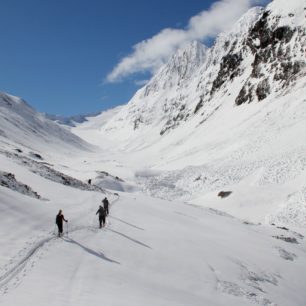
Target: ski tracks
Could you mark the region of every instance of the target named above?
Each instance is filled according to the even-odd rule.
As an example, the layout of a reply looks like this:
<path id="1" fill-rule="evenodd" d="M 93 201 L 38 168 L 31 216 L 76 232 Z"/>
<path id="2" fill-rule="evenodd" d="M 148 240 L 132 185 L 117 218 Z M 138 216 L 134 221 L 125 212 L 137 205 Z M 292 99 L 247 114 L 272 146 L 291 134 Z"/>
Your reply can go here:
<path id="1" fill-rule="evenodd" d="M 7 264 L 0 268 L 0 296 L 6 294 L 11 290 L 17 287 L 21 282 L 24 277 L 26 277 L 30 270 L 34 268 L 38 260 L 41 259 L 45 252 L 51 245 L 63 240 L 59 239 L 50 232 L 50 236 L 41 238 L 37 241 L 38 236 L 34 241 L 27 241 L 25 247 L 19 251 L 17 255 L 13 258 Z M 96 233 L 95 227 L 91 226 L 77 226 L 72 228 L 69 232 L 71 234 L 78 231 L 86 230 L 90 230 Z M 111 208 L 120 198 L 118 195 L 117 197 L 110 205 Z M 107 228 L 112 225 L 109 220 L 107 220 L 105 228 Z"/>
<path id="2" fill-rule="evenodd" d="M 9 263 L 4 266 L 1 270 L 5 270 L 0 276 L 0 294 L 6 294 L 10 289 L 15 288 L 19 285 L 21 281 L 27 274 L 30 269 L 34 267 L 37 261 L 43 256 L 44 252 L 45 246 L 50 244 L 53 241 L 55 241 L 55 237 L 51 236 L 42 239 L 36 242 L 27 242 L 31 247 L 24 247 L 17 255 L 15 260 L 11 259 Z"/>
<path id="3" fill-rule="evenodd" d="M 51 236 L 43 238 L 37 241 L 31 242 L 30 241 L 26 242 L 26 246 L 21 250 L 18 253 L 10 262 L 0 269 L 0 273 L 3 272 L 0 276 L 0 295 L 6 294 L 11 290 L 17 287 L 21 282 L 24 277 L 28 274 L 30 270 L 34 268 L 36 264 L 43 256 L 50 246 L 56 243 L 63 242 L 63 240 L 55 235 L 50 233 Z M 79 226 L 70 230 L 69 234 L 73 234 L 75 232 L 86 229 L 87 230 L 93 230 L 91 226 L 87 227 L 83 226 Z"/>

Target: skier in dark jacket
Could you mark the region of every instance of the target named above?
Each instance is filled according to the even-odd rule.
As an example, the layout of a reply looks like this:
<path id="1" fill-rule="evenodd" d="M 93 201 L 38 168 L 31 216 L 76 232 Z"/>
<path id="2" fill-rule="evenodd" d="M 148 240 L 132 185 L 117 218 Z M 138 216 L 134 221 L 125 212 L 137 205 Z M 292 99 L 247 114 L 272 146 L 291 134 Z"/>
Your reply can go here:
<path id="1" fill-rule="evenodd" d="M 106 197 L 102 200 L 106 216 L 109 214 L 109 202 L 107 198 Z"/>
<path id="2" fill-rule="evenodd" d="M 105 212 L 104 208 L 100 205 L 98 211 L 97 210 L 96 215 L 99 214 L 99 223 L 101 229 L 105 224 Z"/>
<path id="3" fill-rule="evenodd" d="M 58 237 L 63 236 L 63 221 L 67 222 L 69 221 L 65 219 L 63 213 L 62 215 L 62 210 L 59 210 L 59 212 L 56 217 L 56 223 L 58 227 Z"/>

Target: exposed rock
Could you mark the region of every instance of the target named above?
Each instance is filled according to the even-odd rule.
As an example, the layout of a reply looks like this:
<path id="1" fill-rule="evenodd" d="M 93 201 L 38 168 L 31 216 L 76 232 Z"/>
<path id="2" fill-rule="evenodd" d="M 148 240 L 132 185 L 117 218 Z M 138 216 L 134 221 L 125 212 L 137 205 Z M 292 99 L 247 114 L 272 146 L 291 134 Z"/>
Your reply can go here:
<path id="1" fill-rule="evenodd" d="M 134 122 L 134 130 L 138 129 L 140 124 L 142 123 L 142 120 L 140 116 L 139 118 L 135 119 Z"/>
<path id="2" fill-rule="evenodd" d="M 265 48 L 269 43 L 269 39 L 271 36 L 271 32 L 268 25 L 268 17 L 270 13 L 270 12 L 266 11 L 254 26 L 251 30 L 248 39 L 248 44 L 253 52 L 256 52 L 257 47 L 258 48 Z M 259 43 L 257 46 L 257 41 L 259 41 Z"/>
<path id="3" fill-rule="evenodd" d="M 96 171 L 98 175 L 95 179 L 100 179 L 106 177 L 108 177 L 114 180 L 120 181 L 121 182 L 125 182 L 124 180 L 117 176 L 114 176 L 109 173 L 105 171 Z"/>
<path id="4" fill-rule="evenodd" d="M 178 112 L 175 114 L 174 115 L 172 118 L 168 119 L 163 129 L 161 130 L 160 135 L 162 135 L 169 131 L 171 129 L 173 129 L 179 126 L 180 122 L 187 119 L 189 115 L 185 110 L 185 105 L 182 105 Z"/>
<path id="5" fill-rule="evenodd" d="M 241 105 L 242 103 L 249 102 L 255 97 L 260 101 L 268 97 L 271 92 L 271 87 L 267 77 L 267 73 L 272 76 L 272 80 L 278 82 L 282 82 L 281 88 L 290 84 L 306 64 L 299 60 L 293 57 L 293 51 L 289 45 L 296 33 L 301 34 L 297 36 L 298 40 L 302 35 L 301 29 L 297 28 L 291 28 L 288 26 L 278 26 L 279 18 L 278 16 L 272 21 L 270 17 L 270 11 L 265 11 L 260 18 L 251 29 L 246 40 L 246 46 L 250 49 L 254 56 L 251 75 L 245 82 L 235 101 L 236 105 Z M 276 90 L 277 86 L 273 86 Z"/>
<path id="6" fill-rule="evenodd" d="M 222 198 L 225 198 L 232 194 L 232 191 L 222 191 L 218 193 L 218 196 Z"/>
<path id="7" fill-rule="evenodd" d="M 296 238 L 292 237 L 286 237 L 282 235 L 280 236 L 273 236 L 273 238 L 279 239 L 289 243 L 299 244 Z"/>
<path id="8" fill-rule="evenodd" d="M 232 80 L 234 77 L 238 75 L 240 70 L 239 68 L 240 64 L 242 61 L 242 57 L 240 53 L 238 54 L 232 54 L 230 53 L 228 54 L 222 58 L 217 78 L 213 81 L 211 92 L 212 96 L 216 90 L 217 91 L 227 80 Z"/>
<path id="9" fill-rule="evenodd" d="M 277 226 L 278 229 L 280 229 L 288 231 L 289 229 L 286 227 L 281 227 Z"/>
<path id="10" fill-rule="evenodd" d="M 0 185 L 10 189 L 18 192 L 25 195 L 33 197 L 37 199 L 40 199 L 41 197 L 37 192 L 33 191 L 31 187 L 16 180 L 15 175 L 11 173 L 5 172 L 0 171 Z"/>
<path id="11" fill-rule="evenodd" d="M 286 260 L 293 261 L 297 258 L 296 254 L 289 252 L 284 249 L 280 248 L 278 248 L 279 253 L 280 257 Z"/>
<path id="12" fill-rule="evenodd" d="M 278 41 L 284 40 L 285 44 L 286 43 L 290 42 L 295 32 L 295 31 L 290 28 L 287 26 L 277 28 L 273 33 L 273 36 L 272 41 L 274 44 Z"/>
<path id="13" fill-rule="evenodd" d="M 202 109 L 203 103 L 204 105 L 203 96 L 202 97 L 201 95 L 200 100 L 196 106 L 195 111 L 194 109 L 194 114 L 196 114 L 198 112 L 201 107 Z"/>
<path id="14" fill-rule="evenodd" d="M 251 95 L 249 94 L 248 87 L 245 85 L 244 85 L 238 95 L 236 99 L 235 100 L 236 105 L 240 105 L 251 100 Z"/>
<path id="15" fill-rule="evenodd" d="M 45 178 L 58 183 L 75 188 L 82 190 L 88 190 L 92 191 L 92 190 L 100 192 L 105 192 L 102 188 L 94 185 L 90 185 L 81 181 L 77 179 L 62 173 L 52 168 L 48 165 L 44 163 L 36 161 L 32 159 L 5 151 L 1 151 L 1 153 L 8 157 L 12 159 L 19 164 L 21 164 L 32 172 Z"/>
<path id="16" fill-rule="evenodd" d="M 37 159 L 42 160 L 43 160 L 42 156 L 39 154 L 38 153 L 30 152 L 30 156 Z"/>
<path id="17" fill-rule="evenodd" d="M 256 90 L 256 94 L 258 98 L 258 101 L 260 101 L 266 98 L 270 93 L 270 89 L 269 80 L 267 79 L 265 79 L 260 82 L 259 83 Z"/>

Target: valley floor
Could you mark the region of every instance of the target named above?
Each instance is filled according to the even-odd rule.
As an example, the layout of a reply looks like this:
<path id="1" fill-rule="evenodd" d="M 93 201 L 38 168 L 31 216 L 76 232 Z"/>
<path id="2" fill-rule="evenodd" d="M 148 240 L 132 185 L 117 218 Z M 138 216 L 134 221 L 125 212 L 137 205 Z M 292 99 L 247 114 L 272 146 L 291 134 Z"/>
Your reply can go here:
<path id="1" fill-rule="evenodd" d="M 292 231 L 275 227 L 247 223 L 215 210 L 160 200 L 140 195 L 122 193 L 118 196 L 110 195 L 111 209 L 105 228 L 99 229 L 95 212 L 103 195 L 96 192 L 81 191 L 68 187 L 63 187 L 65 198 L 49 194 L 50 202 L 43 203 L 38 200 L 20 201 L 13 191 L 1 187 L 0 207 L 6 218 L 0 225 L 3 234 L 1 238 L 0 305 L 69 305 L 73 306 L 90 305 L 225 305 L 305 305 L 306 296 L 303 279 L 305 275 L 306 259 L 306 245 L 302 235 Z M 66 227 L 64 238 L 57 238 L 52 231 L 51 212 L 56 213 L 58 207 L 63 208 L 65 215 L 69 220 L 69 234 Z M 29 208 L 33 220 L 29 220 Z M 42 186 L 43 178 L 38 185 Z"/>

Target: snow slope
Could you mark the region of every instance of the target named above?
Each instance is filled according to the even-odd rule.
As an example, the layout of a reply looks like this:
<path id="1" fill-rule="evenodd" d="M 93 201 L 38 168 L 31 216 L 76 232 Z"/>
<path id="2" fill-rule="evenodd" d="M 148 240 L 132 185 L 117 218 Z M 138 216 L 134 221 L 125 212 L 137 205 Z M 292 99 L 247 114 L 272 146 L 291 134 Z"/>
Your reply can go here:
<path id="1" fill-rule="evenodd" d="M 303 305 L 306 297 L 303 284 L 306 246 L 303 236 L 290 230 L 268 226 L 246 223 L 218 211 L 191 206 L 183 203 L 168 202 L 143 196 L 123 193 L 118 196 L 108 195 L 112 205 L 106 228 L 99 230 L 95 213 L 104 194 L 91 191 L 83 191 L 51 182 L 7 160 L 7 164 L 22 180 L 27 179 L 38 192 L 48 198 L 48 202 L 22 195 L 0 186 L 0 210 L 6 215 L 0 224 L 2 234 L 0 240 L 1 247 L 0 266 L 0 305 L 101 305 L 101 301 L 108 305 L 249 305 Z M 60 207 L 69 221 L 69 233 L 62 239 L 53 236 L 53 224 L 55 215 Z"/>
<path id="2" fill-rule="evenodd" d="M 177 52 L 150 82 L 127 105 L 90 118 L 71 130 L 86 141 L 70 133 L 70 128 L 63 128 L 36 112 L 21 99 L 4 94 L 0 95 L 0 232 L 0 305 L 57 305 L 83 306 L 88 305 L 185 305 L 236 305 L 304 306 L 306 298 L 304 282 L 306 262 L 306 168 L 305 149 L 306 109 L 305 92 L 306 84 L 303 42 L 304 25 L 303 1 L 274 0 L 266 9 L 254 8 L 240 19 L 233 29 L 220 35 L 213 47 L 208 50 L 196 42 Z M 105 195 L 110 199 L 111 206 L 105 229 L 99 229 L 96 211 Z M 59 208 L 69 221 L 65 226 L 65 237 L 57 239 L 54 221 Z M 220 190 L 228 197 L 218 197 Z"/>
<path id="3" fill-rule="evenodd" d="M 4 149 L 18 149 L 25 151 L 29 154 L 33 151 L 36 153 L 43 152 L 48 155 L 49 150 L 52 156 L 58 152 L 69 154 L 68 152 L 86 151 L 93 150 L 93 146 L 91 146 L 87 143 L 71 133 L 66 129 L 48 119 L 42 114 L 37 112 L 22 99 L 5 93 L 0 93 L 0 146 Z"/>

